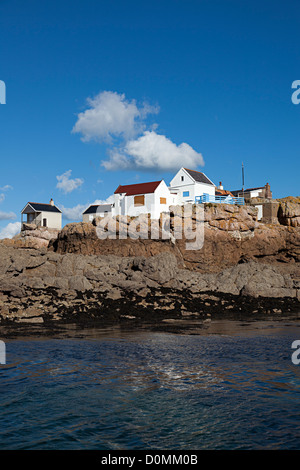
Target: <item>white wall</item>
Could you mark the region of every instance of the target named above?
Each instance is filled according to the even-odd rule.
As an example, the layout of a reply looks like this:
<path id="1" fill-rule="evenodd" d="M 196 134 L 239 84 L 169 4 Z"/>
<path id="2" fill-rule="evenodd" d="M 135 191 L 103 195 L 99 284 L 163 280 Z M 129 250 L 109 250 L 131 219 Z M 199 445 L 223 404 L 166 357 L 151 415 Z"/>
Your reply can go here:
<path id="1" fill-rule="evenodd" d="M 41 212 L 38 218 L 41 222 L 41 226 L 43 226 L 43 219 L 47 219 L 47 224 L 45 225 L 49 228 L 60 229 L 61 231 L 62 225 L 62 215 L 61 213 L 53 212 Z"/>
<path id="2" fill-rule="evenodd" d="M 194 181 L 192 177 L 182 168 L 176 173 L 176 174 L 173 178 L 170 183 L 170 187 L 177 187 L 184 186 L 188 184 L 193 184 Z M 184 181 L 181 181 L 181 178 L 183 175 Z"/>
<path id="3" fill-rule="evenodd" d="M 140 206 L 135 206 L 134 201 L 135 195 L 125 196 L 119 194 L 115 194 L 115 213 L 112 215 L 126 215 L 130 216 L 135 217 L 141 214 L 145 214 L 149 213 L 152 219 L 158 219 L 161 213 L 169 210 L 169 206 L 177 199 L 176 196 L 170 194 L 169 188 L 163 180 L 156 189 L 154 193 L 148 193 L 144 194 L 144 198 L 145 204 Z M 160 204 L 160 197 L 166 198 L 166 204 Z"/>
<path id="4" fill-rule="evenodd" d="M 263 205 L 255 205 L 256 208 L 258 208 L 258 215 L 257 220 L 261 220 L 263 216 Z"/>
<path id="5" fill-rule="evenodd" d="M 154 193 L 149 193 L 144 195 L 144 200 L 145 204 L 140 206 L 136 206 L 134 205 L 134 201 L 135 195 L 130 196 L 126 196 L 125 201 L 125 211 L 126 211 L 124 215 L 135 217 L 141 214 L 144 214 L 149 213 L 152 215 L 151 211 L 155 203 L 155 198 Z"/>
<path id="6" fill-rule="evenodd" d="M 194 202 L 196 196 L 201 196 L 204 194 L 215 195 L 215 186 L 213 185 L 197 182 L 182 168 L 177 172 L 177 173 L 173 179 L 171 180 L 169 188 L 170 192 L 176 190 L 178 194 L 178 203 L 181 204 L 192 201 Z M 184 192 L 189 192 L 189 196 L 183 196 Z M 184 181 L 180 180 L 183 175 Z"/>
<path id="7" fill-rule="evenodd" d="M 112 211 L 112 215 L 125 215 L 125 194 L 114 194 L 114 210 Z"/>
<path id="8" fill-rule="evenodd" d="M 215 195 L 215 186 L 203 183 L 200 183 L 196 182 L 195 186 L 195 190 L 194 192 L 195 196 L 201 196 L 204 194 Z"/>
<path id="9" fill-rule="evenodd" d="M 259 197 L 259 196 L 262 191 L 262 189 L 258 189 L 260 190 L 256 190 L 250 191 L 250 197 L 252 198 Z"/>
<path id="10" fill-rule="evenodd" d="M 155 199 L 155 208 L 152 212 L 151 218 L 155 219 L 159 219 L 161 213 L 169 211 L 169 206 L 173 203 L 174 197 L 170 193 L 169 189 L 164 181 L 162 181 L 159 185 L 155 191 L 154 195 Z M 166 200 L 166 204 L 161 204 L 160 202 L 160 198 L 165 198 Z"/>

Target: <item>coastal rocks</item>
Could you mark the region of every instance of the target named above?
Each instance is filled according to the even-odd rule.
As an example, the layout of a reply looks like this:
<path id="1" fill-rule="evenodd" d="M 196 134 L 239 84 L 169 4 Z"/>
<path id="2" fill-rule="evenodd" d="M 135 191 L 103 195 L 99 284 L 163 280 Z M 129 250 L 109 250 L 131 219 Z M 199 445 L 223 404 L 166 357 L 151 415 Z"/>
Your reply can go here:
<path id="1" fill-rule="evenodd" d="M 263 224 L 257 221 L 257 210 L 251 206 L 237 206 L 210 204 L 200 207 L 200 222 L 194 205 L 187 219 L 183 218 L 184 206 L 173 206 L 169 218 L 165 213 L 160 219 L 157 232 L 160 238 L 151 238 L 151 225 L 146 215 L 138 228 L 135 219 L 129 217 L 116 219 L 116 236 L 127 232 L 128 238 L 99 238 L 98 230 L 101 219 L 91 223 L 77 223 L 66 225 L 61 232 L 38 229 L 25 225 L 25 230 L 15 240 L 3 240 L 0 244 L 0 323 L 15 322 L 29 323 L 74 322 L 84 322 L 94 321 L 102 324 L 129 321 L 133 324 L 139 321 L 155 322 L 158 318 L 172 323 L 174 319 L 191 318 L 205 319 L 209 315 L 257 313 L 262 314 L 300 311 L 300 227 L 294 224 L 299 212 L 289 202 L 283 212 L 285 220 L 295 220 L 284 225 Z M 204 235 L 203 244 L 197 249 L 189 249 L 187 243 L 191 241 L 188 236 L 197 227 L 199 222 Z M 171 237 L 161 238 L 167 231 L 169 222 Z M 145 231 L 148 237 L 138 238 L 140 230 Z"/>
<path id="2" fill-rule="evenodd" d="M 174 315 L 178 318 L 193 315 L 208 315 L 211 311 L 221 313 L 228 310 L 233 306 L 234 311 L 247 308 L 247 301 L 253 308 L 262 310 L 263 306 L 270 305 L 279 310 L 299 309 L 300 289 L 300 276 L 298 263 L 274 265 L 258 263 L 254 260 L 229 267 L 215 273 L 207 272 L 203 273 L 182 268 L 174 253 L 163 252 L 151 257 L 124 257 L 113 255 L 99 255 L 63 254 L 0 245 L 0 323 L 12 321 L 17 322 L 81 321 L 93 319 L 102 322 L 118 321 L 122 318 L 147 316 L 147 321 L 153 321 L 159 314 L 162 318 Z"/>
<path id="3" fill-rule="evenodd" d="M 191 276 L 187 270 L 180 270 L 177 279 L 179 283 L 178 286 L 181 289 L 188 289 L 194 292 L 204 292 L 209 291 L 239 295 L 247 295 L 253 297 L 270 297 L 274 298 L 283 297 L 287 297 L 298 298 L 300 286 L 300 274 L 298 266 L 291 267 L 287 265 L 281 266 L 280 268 L 270 265 L 266 265 L 252 261 L 226 269 L 219 273 L 201 274 L 193 272 Z"/>
<path id="4" fill-rule="evenodd" d="M 49 246 L 49 250 L 59 254 L 71 253 L 87 255 L 117 255 L 123 257 L 145 256 L 150 257 L 163 252 L 175 253 L 176 249 L 173 243 L 169 239 L 163 240 L 141 239 L 137 240 L 129 237 L 122 239 L 117 238 L 117 232 L 114 238 L 100 239 L 97 235 L 97 229 L 95 225 L 91 223 L 75 223 L 66 225 L 55 240 L 50 242 Z"/>
<path id="5" fill-rule="evenodd" d="M 258 212 L 257 208 L 250 206 L 244 206 L 242 207 L 234 205 L 224 204 L 206 204 L 204 213 L 205 215 L 205 222 L 208 222 L 209 226 L 222 230 L 229 231 L 239 231 L 244 232 L 253 230 L 259 226 L 257 219 Z"/>
<path id="6" fill-rule="evenodd" d="M 293 227 L 300 227 L 300 197 L 289 197 L 278 200 L 279 204 L 278 213 L 278 219 L 281 224 Z"/>
<path id="7" fill-rule="evenodd" d="M 116 222 L 116 232 L 114 238 L 99 238 L 97 232 L 97 225 L 101 220 L 91 223 L 79 223 L 66 225 L 56 239 L 50 241 L 49 250 L 62 254 L 68 253 L 101 255 L 106 254 L 124 257 L 144 257 L 149 258 L 161 253 L 170 253 L 175 256 L 180 267 L 199 272 L 220 272 L 226 268 L 250 260 L 255 260 L 262 263 L 295 262 L 300 262 L 300 227 L 293 226 L 295 222 L 285 226 L 265 224 L 257 221 L 257 209 L 252 206 L 238 206 L 223 204 L 206 204 L 202 209 L 203 219 L 198 227 L 204 234 L 204 243 L 198 250 L 190 249 L 188 245 L 190 233 L 195 231 L 197 221 L 196 206 L 190 207 L 191 213 L 188 218 L 183 218 L 184 206 L 171 206 L 169 223 L 170 227 L 170 237 L 161 238 L 163 224 L 167 222 L 166 215 L 162 216 L 159 222 L 159 237 L 154 239 L 150 224 L 146 217 L 142 228 L 148 227 L 147 237 L 135 239 L 134 240 L 132 230 L 134 219 L 129 217 L 118 218 Z M 137 238 L 139 232 L 135 230 L 135 238 Z M 124 239 L 118 238 L 121 232 Z M 293 215 L 293 221 L 298 218 Z"/>
<path id="8" fill-rule="evenodd" d="M 175 278 L 178 270 L 177 261 L 175 256 L 171 254 L 167 253 L 161 253 L 161 255 L 148 258 L 141 257 L 132 259 L 133 261 L 131 269 L 136 272 L 138 271 L 144 274 L 148 278 L 158 282 L 158 283 L 163 284 Z"/>
<path id="9" fill-rule="evenodd" d="M 55 240 L 59 234 L 60 230 L 47 228 L 48 227 L 36 227 L 36 225 L 24 223 L 21 232 L 12 239 L 8 239 L 0 240 L 0 243 L 8 246 L 23 247 L 37 249 L 46 248 L 47 250 L 50 240 Z"/>

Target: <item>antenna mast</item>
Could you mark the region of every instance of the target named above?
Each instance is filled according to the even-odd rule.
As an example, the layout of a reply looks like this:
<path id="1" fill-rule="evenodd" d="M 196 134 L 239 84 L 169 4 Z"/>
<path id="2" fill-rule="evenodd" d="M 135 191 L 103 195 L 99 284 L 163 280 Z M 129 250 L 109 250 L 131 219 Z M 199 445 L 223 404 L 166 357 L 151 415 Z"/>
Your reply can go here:
<path id="1" fill-rule="evenodd" d="M 242 191 L 244 194 L 244 165 L 242 161 Z"/>

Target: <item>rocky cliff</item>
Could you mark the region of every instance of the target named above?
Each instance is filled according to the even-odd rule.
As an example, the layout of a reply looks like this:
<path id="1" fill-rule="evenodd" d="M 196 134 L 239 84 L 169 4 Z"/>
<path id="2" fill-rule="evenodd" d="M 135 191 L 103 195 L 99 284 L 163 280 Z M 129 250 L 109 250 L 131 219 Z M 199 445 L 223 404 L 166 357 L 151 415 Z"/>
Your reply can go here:
<path id="1" fill-rule="evenodd" d="M 131 218 L 118 219 L 116 235 L 117 239 L 98 239 L 96 224 L 69 224 L 59 233 L 57 239 L 50 242 L 50 249 L 58 253 L 95 254 L 93 255 L 107 254 L 125 256 L 143 256 L 148 257 L 164 252 L 173 253 L 181 267 L 204 273 L 211 272 L 219 272 L 228 267 L 235 266 L 240 263 L 251 260 L 263 263 L 294 263 L 300 261 L 300 227 L 295 227 L 290 224 L 284 225 L 271 225 L 263 224 L 257 221 L 257 209 L 251 206 L 213 205 L 206 204 L 204 214 L 204 243 L 202 249 L 192 250 L 186 248 L 189 241 L 185 236 L 184 229 L 185 224 L 191 224 L 195 226 L 196 220 L 195 214 L 183 222 L 182 213 L 182 207 L 178 206 L 172 208 L 170 223 L 172 237 L 163 241 L 161 237 L 157 240 L 151 239 L 150 231 L 145 239 L 135 237 L 130 233 Z M 176 237 L 176 229 L 182 224 L 182 238 Z M 129 234 L 126 239 L 119 239 L 119 235 L 125 231 Z"/>
<path id="2" fill-rule="evenodd" d="M 200 273 L 180 268 L 174 254 L 166 252 L 149 257 L 127 257 L 112 255 L 81 255 L 52 253 L 45 250 L 22 249 L 0 245 L 0 324 L 21 323 L 84 322 L 93 322 L 107 325 L 116 322 L 128 321 L 132 322 L 145 321 L 151 323 L 161 320 L 189 318 L 204 320 L 214 314 L 239 314 L 243 318 L 255 313 L 266 314 L 299 311 L 300 281 L 299 272 L 296 266 L 283 265 L 279 268 L 253 261 L 225 269 L 218 273 Z"/>
<path id="3" fill-rule="evenodd" d="M 101 220 L 88 224 L 69 224 L 61 232 L 37 231 L 29 226 L 16 240 L 5 240 L 0 243 L 0 324 L 16 323 L 93 322 L 104 324 L 118 322 L 156 322 L 159 318 L 163 323 L 183 319 L 194 319 L 198 322 L 207 321 L 211 315 L 239 315 L 244 318 L 250 315 L 275 314 L 300 311 L 300 228 L 291 224 L 266 225 L 257 221 L 257 210 L 250 206 L 206 205 L 201 223 L 204 233 L 204 244 L 200 249 L 194 250 L 187 249 L 188 235 L 198 224 L 196 211 L 182 223 L 182 207 L 173 207 L 169 222 L 171 231 L 169 238 L 161 239 L 165 229 L 163 219 L 158 227 L 157 239 L 150 239 L 150 221 L 145 217 L 139 227 L 134 224 L 135 220 L 128 218 L 118 218 L 116 226 L 117 239 L 100 239 L 97 229 Z M 140 238 L 143 228 L 148 237 Z M 288 211 L 284 211 L 285 219 L 292 214 Z M 127 239 L 117 238 L 127 232 Z M 176 237 L 182 228 L 183 238 Z"/>

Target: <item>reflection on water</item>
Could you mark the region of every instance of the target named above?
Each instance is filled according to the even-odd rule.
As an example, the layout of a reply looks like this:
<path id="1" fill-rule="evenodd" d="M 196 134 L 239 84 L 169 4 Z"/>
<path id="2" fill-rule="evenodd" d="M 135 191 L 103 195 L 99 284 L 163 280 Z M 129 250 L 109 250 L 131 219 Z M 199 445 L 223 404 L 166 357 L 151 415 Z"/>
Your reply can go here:
<path id="1" fill-rule="evenodd" d="M 67 330 L 53 338 L 44 339 L 22 338 L 7 341 L 7 364 L 0 367 L 1 406 L 0 419 L 0 449 L 174 449 L 300 448 L 299 414 L 300 410 L 300 367 L 291 363 L 291 345 L 294 339 L 300 339 L 299 323 L 293 321 L 244 323 L 227 321 L 210 323 L 208 335 L 203 329 L 200 335 L 174 334 L 147 331 L 129 332 L 118 330 Z"/>

